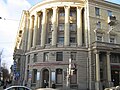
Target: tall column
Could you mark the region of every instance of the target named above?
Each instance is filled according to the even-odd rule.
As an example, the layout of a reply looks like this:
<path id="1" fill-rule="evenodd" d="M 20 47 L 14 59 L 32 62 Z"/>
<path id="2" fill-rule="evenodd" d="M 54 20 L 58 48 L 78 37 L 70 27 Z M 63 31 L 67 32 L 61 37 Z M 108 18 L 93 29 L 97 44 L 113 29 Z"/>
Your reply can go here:
<path id="1" fill-rule="evenodd" d="M 81 13 L 82 9 L 81 7 L 77 7 L 77 42 L 78 46 L 82 46 L 82 11 Z"/>
<path id="2" fill-rule="evenodd" d="M 111 87 L 111 71 L 110 58 L 110 52 L 107 52 L 107 77 L 108 83 L 108 87 Z"/>
<path id="3" fill-rule="evenodd" d="M 53 7 L 53 12 L 52 25 L 52 30 L 53 28 L 52 35 L 52 46 L 56 46 L 57 40 L 57 7 Z"/>
<path id="4" fill-rule="evenodd" d="M 45 46 L 46 36 L 46 23 L 47 17 L 46 18 L 47 14 L 47 13 L 46 9 L 43 9 L 43 14 L 42 25 L 41 38 L 41 47 L 44 47 Z"/>
<path id="5" fill-rule="evenodd" d="M 69 23 L 69 19 L 70 7 L 66 6 L 65 7 L 65 25 L 64 38 L 64 44 L 65 46 L 69 46 L 70 38 Z"/>
<path id="6" fill-rule="evenodd" d="M 25 35 L 25 49 L 24 47 L 25 51 L 27 50 L 28 38 L 29 26 L 30 22 L 29 18 L 30 20 L 29 15 L 29 11 L 26 11 L 26 23 L 25 21 L 26 25 L 25 30 L 26 30 Z"/>
<path id="7" fill-rule="evenodd" d="M 95 87 L 96 89 L 94 90 L 100 90 L 100 66 L 99 53 L 100 52 L 96 51 L 96 82 Z"/>
<path id="8" fill-rule="evenodd" d="M 34 16 L 31 16 L 30 21 L 30 25 L 28 38 L 28 43 L 27 50 L 31 50 L 30 49 L 32 45 L 31 46 L 32 42 L 32 38 L 33 40 L 32 36 L 34 24 Z"/>
<path id="9" fill-rule="evenodd" d="M 22 26 L 23 30 L 23 33 L 24 31 L 22 38 L 22 45 L 21 46 L 22 50 L 24 50 L 25 52 L 26 48 L 26 41 L 25 43 L 26 39 L 26 31 L 27 33 L 26 28 L 27 16 L 27 14 L 25 10 L 22 12 L 24 13 L 23 22 L 23 28 Z"/>
<path id="10" fill-rule="evenodd" d="M 40 45 L 41 41 L 41 12 L 38 12 L 38 26 L 37 39 L 37 43 L 35 44 Z"/>
<path id="11" fill-rule="evenodd" d="M 35 48 L 37 39 L 37 35 L 38 27 L 38 13 L 36 11 L 35 20 L 34 28 L 33 37 L 33 48 Z"/>

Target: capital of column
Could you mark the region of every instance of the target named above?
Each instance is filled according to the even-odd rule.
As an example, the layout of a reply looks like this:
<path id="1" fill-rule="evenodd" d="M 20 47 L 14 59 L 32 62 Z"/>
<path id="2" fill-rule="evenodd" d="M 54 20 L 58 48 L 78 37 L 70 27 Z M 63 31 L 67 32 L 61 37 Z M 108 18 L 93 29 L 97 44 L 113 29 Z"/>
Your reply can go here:
<path id="1" fill-rule="evenodd" d="M 107 51 L 107 55 L 111 55 L 109 51 Z"/>
<path id="2" fill-rule="evenodd" d="M 70 6 L 64 6 L 64 8 L 65 10 L 70 9 Z"/>
<path id="3" fill-rule="evenodd" d="M 33 15 L 32 14 L 31 19 L 34 20 L 35 16 Z"/>
<path id="4" fill-rule="evenodd" d="M 23 12 L 26 17 L 29 17 L 30 15 L 29 11 L 25 11 L 25 9 Z"/>
<path id="5" fill-rule="evenodd" d="M 39 12 L 37 12 L 37 15 L 40 16 L 42 14 L 39 10 Z"/>
<path id="6" fill-rule="evenodd" d="M 82 10 L 82 7 L 77 6 L 77 8 L 78 10 Z"/>
<path id="7" fill-rule="evenodd" d="M 94 54 L 99 54 L 101 52 L 97 50 L 96 51 L 95 49 Z"/>

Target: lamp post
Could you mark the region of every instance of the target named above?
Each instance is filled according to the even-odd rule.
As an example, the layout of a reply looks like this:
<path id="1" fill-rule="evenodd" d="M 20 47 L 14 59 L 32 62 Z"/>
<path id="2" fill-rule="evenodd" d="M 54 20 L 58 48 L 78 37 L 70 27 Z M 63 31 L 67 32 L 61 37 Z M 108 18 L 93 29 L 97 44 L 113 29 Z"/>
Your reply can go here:
<path id="1" fill-rule="evenodd" d="M 70 78 L 72 74 L 73 76 L 73 72 L 75 69 L 76 68 L 74 64 L 73 66 L 74 62 L 73 64 L 71 58 L 69 60 L 69 65 L 67 69 L 67 73 L 66 84 L 67 90 L 70 90 Z"/>

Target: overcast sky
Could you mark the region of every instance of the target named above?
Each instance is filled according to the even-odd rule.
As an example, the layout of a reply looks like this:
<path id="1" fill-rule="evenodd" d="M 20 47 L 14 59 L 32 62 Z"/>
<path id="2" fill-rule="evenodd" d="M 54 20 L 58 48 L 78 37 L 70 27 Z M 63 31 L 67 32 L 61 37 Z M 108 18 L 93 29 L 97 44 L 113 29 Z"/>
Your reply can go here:
<path id="1" fill-rule="evenodd" d="M 31 7 L 37 3 L 43 1 L 41 0 L 0 0 L 0 17 L 4 18 L 0 20 L 0 52 L 3 48 L 2 60 L 2 64 L 3 62 L 6 63 L 7 68 L 11 68 L 10 67 L 13 63 L 13 57 L 12 57 L 15 44 L 15 40 L 18 28 L 19 22 L 22 12 L 22 10 L 27 10 Z M 112 2 L 119 3 L 120 5 L 120 0 L 107 0 Z"/>

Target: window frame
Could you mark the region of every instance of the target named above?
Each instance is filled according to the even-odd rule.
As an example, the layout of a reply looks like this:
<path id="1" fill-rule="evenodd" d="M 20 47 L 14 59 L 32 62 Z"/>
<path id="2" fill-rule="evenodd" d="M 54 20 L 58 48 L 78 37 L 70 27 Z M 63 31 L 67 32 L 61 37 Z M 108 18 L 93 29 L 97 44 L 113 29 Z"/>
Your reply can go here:
<path id="1" fill-rule="evenodd" d="M 56 61 L 63 61 L 63 52 L 56 52 Z"/>
<path id="2" fill-rule="evenodd" d="M 96 16 L 100 16 L 100 8 L 96 7 L 95 8 L 95 14 Z"/>

